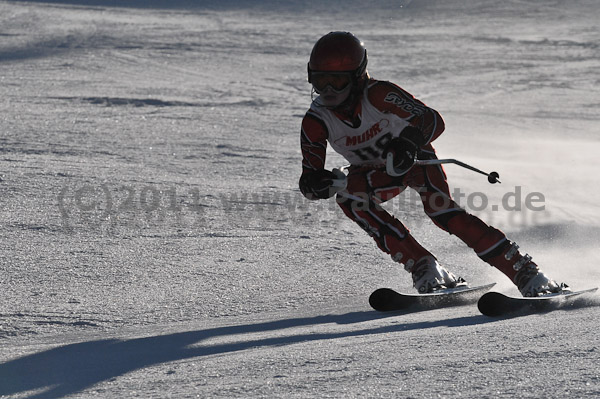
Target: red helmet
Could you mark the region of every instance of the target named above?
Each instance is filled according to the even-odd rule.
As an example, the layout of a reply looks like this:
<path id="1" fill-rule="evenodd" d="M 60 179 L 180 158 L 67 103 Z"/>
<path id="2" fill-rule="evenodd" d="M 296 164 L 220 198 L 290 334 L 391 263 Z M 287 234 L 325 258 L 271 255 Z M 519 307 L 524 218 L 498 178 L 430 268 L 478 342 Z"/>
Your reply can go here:
<path id="1" fill-rule="evenodd" d="M 319 39 L 313 47 L 308 65 L 308 82 L 312 83 L 311 74 L 315 72 L 346 72 L 350 73 L 354 81 L 366 76 L 367 56 L 367 52 L 362 42 L 352 34 L 348 32 L 330 32 Z"/>

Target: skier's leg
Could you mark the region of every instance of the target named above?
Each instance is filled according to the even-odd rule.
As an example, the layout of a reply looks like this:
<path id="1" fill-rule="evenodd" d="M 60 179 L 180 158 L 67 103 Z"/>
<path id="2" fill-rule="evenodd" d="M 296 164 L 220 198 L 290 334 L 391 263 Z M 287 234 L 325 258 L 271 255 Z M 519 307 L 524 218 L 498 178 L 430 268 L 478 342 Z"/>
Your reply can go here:
<path id="1" fill-rule="evenodd" d="M 373 238 L 380 249 L 390 255 L 395 261 L 403 263 L 406 267 L 410 268 L 415 262 L 425 256 L 432 256 L 432 254 L 419 244 L 412 236 L 407 228 L 401 222 L 372 200 L 358 195 L 344 192 L 338 193 L 337 202 L 343 211 L 345 215 L 355 222 Z"/>
<path id="2" fill-rule="evenodd" d="M 378 204 L 390 200 L 406 188 L 398 185 L 398 181 L 377 169 L 353 167 L 349 171 L 347 178 L 347 190 L 338 193 L 336 200 L 346 216 L 355 222 L 373 238 L 380 249 L 390 255 L 395 261 L 400 262 L 410 267 L 418 260 L 425 256 L 432 256 L 430 252 L 421 246 L 411 235 L 408 229 L 397 219 Z"/>
<path id="3" fill-rule="evenodd" d="M 439 265 L 434 256 L 416 241 L 407 228 L 378 204 L 379 202 L 386 201 L 401 192 L 404 188 L 382 171 L 374 170 L 362 171 L 355 169 L 348 174 L 348 186 L 346 190 L 338 193 L 337 202 L 347 217 L 354 221 L 373 238 L 380 249 L 390 255 L 396 261 L 403 264 L 406 270 L 412 273 L 415 286 L 419 292 L 430 292 L 435 289 L 456 285 L 460 280 Z"/>
<path id="4" fill-rule="evenodd" d="M 485 223 L 477 217 L 468 213 L 451 199 L 445 173 L 441 166 L 422 167 L 414 172 L 413 183 L 417 184 L 416 189 L 420 191 L 425 211 L 437 225 L 451 234 L 455 235 L 472 248 L 481 259 L 501 271 L 515 283 L 523 295 L 530 296 L 535 296 L 542 292 L 558 290 L 558 285 L 542 273 L 528 254 L 520 254 L 518 245 L 508 240 L 503 232 Z"/>

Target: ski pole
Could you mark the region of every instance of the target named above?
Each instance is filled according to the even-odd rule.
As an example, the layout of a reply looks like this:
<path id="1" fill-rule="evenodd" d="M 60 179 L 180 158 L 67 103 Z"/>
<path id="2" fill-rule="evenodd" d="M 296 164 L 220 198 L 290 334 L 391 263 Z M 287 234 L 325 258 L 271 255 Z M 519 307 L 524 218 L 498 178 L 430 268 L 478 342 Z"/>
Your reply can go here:
<path id="1" fill-rule="evenodd" d="M 483 171 L 465 163 L 454 159 L 434 159 L 432 160 L 416 160 L 414 165 L 418 165 L 422 166 L 448 164 L 452 163 L 486 176 L 488 177 L 488 182 L 492 184 L 501 183 L 498 179 L 500 175 L 494 171 L 487 173 Z M 386 173 L 391 176 L 400 176 L 406 173 L 407 170 L 398 171 L 394 168 L 393 161 L 393 154 L 388 154 L 386 161 Z"/>

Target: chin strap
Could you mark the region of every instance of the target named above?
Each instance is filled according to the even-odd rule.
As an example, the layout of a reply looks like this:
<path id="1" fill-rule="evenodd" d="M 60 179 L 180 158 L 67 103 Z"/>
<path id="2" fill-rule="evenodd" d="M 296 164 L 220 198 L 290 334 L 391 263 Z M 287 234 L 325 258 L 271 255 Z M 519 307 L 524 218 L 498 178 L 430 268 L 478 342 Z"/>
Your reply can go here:
<path id="1" fill-rule="evenodd" d="M 311 101 L 314 102 L 315 98 L 314 96 L 316 92 L 315 88 L 311 85 Z M 318 105 L 316 106 L 320 106 L 322 105 Z"/>

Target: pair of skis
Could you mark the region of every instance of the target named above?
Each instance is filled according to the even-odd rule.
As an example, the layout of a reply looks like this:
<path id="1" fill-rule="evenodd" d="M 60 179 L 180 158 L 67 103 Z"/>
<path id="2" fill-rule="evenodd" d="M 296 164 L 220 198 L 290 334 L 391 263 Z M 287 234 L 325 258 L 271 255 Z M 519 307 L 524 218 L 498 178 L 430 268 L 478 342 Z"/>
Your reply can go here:
<path id="1" fill-rule="evenodd" d="M 490 284 L 475 287 L 461 286 L 450 289 L 443 290 L 428 294 L 403 294 L 388 288 L 379 288 L 369 296 L 369 303 L 375 310 L 385 312 L 395 311 L 414 312 L 444 307 L 468 305 L 476 303 L 481 313 L 490 317 L 498 317 L 548 312 L 562 308 L 577 305 L 580 300 L 585 300 L 599 288 L 576 291 L 571 291 L 539 297 L 527 298 L 510 297 L 498 292 L 487 292 L 496 284 Z"/>
<path id="2" fill-rule="evenodd" d="M 588 297 L 596 292 L 598 288 L 576 291 L 567 291 L 546 296 L 530 298 L 510 297 L 498 292 L 487 292 L 496 284 L 490 284 L 474 287 L 462 286 L 429 294 L 403 294 L 388 288 L 381 288 L 372 293 L 369 299 L 369 304 L 377 311 L 398 311 L 411 312 L 453 306 L 467 305 L 476 303 L 481 313 L 487 316 L 494 317 L 546 312 L 583 303 L 585 305 Z M 498 172 L 487 173 L 463 162 L 453 159 L 447 159 L 419 160 L 415 159 L 414 165 L 439 165 L 452 163 L 483 175 L 487 176 L 489 184 L 500 183 Z M 408 170 L 395 170 L 393 154 L 389 153 L 386 159 L 386 173 L 391 176 L 403 176 Z"/>

